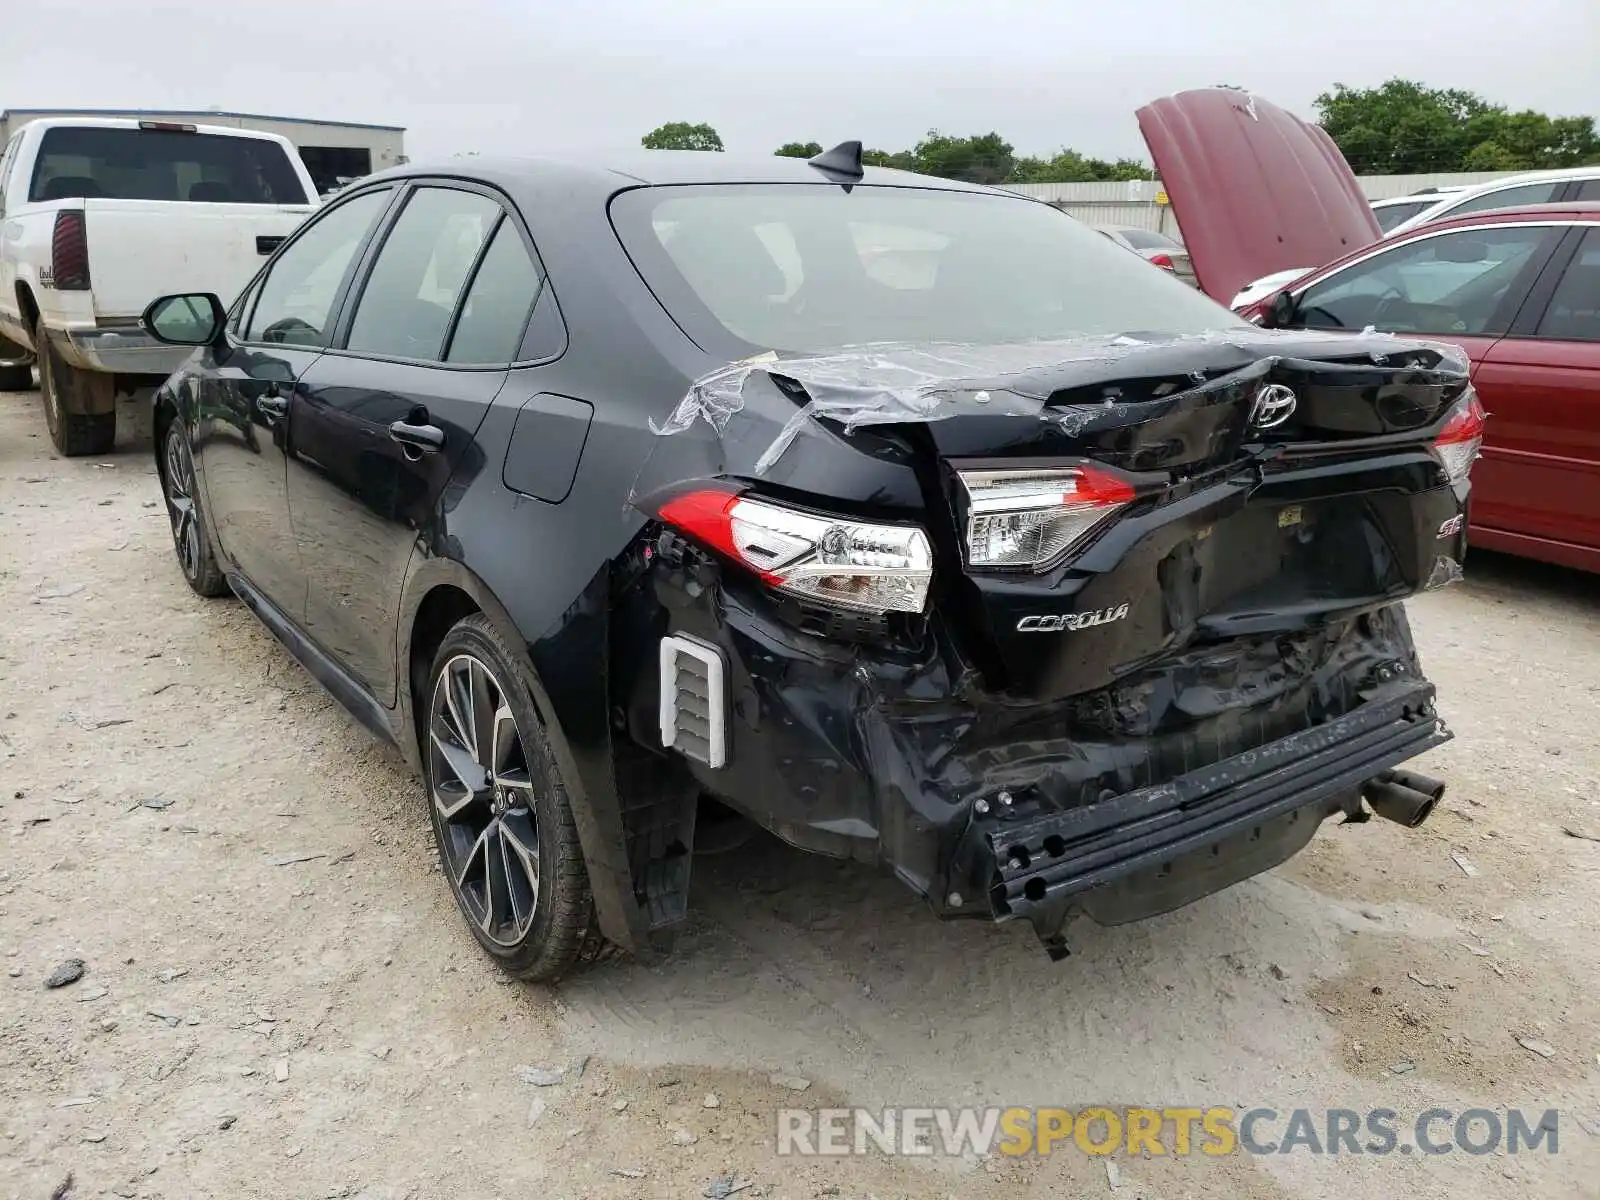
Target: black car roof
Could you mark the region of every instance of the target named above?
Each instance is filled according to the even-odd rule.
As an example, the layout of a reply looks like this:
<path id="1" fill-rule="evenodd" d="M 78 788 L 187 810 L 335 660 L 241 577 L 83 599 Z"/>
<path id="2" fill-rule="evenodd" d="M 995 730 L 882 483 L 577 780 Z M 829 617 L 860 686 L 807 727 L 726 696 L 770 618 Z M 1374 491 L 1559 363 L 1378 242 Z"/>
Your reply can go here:
<path id="1" fill-rule="evenodd" d="M 588 185 L 608 193 L 632 185 L 767 183 L 826 183 L 830 180 L 803 160 L 773 155 L 732 154 L 719 152 L 626 150 L 550 156 L 462 156 L 440 161 L 412 163 L 362 180 L 362 184 L 380 179 L 422 176 L 476 178 L 506 186 L 541 184 L 559 179 L 568 184 Z M 996 190 L 959 181 L 870 166 L 865 168 L 862 184 L 910 186 L 955 191 L 992 193 Z"/>

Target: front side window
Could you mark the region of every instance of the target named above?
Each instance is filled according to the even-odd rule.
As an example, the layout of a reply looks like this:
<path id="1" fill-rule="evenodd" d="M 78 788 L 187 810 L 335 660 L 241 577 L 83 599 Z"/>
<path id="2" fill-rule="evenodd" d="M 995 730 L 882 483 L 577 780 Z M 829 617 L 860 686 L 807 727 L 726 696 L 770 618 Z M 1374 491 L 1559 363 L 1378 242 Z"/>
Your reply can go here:
<path id="1" fill-rule="evenodd" d="M 496 202 L 481 194 L 451 188 L 425 187 L 414 191 L 387 236 L 362 291 L 346 345 L 351 352 L 436 361 L 442 357 L 444 339 L 464 285 L 503 210 Z"/>
<path id="2" fill-rule="evenodd" d="M 1600 227 L 1587 232 L 1576 254 L 1567 267 L 1549 303 L 1537 329 L 1537 337 L 1558 340 L 1600 342 Z"/>
<path id="3" fill-rule="evenodd" d="M 1564 182 L 1560 180 L 1519 185 L 1489 192 L 1463 201 L 1440 214 L 1441 218 L 1463 216 L 1479 212 L 1525 205 L 1550 203 Z"/>
<path id="4" fill-rule="evenodd" d="M 363 194 L 324 212 L 307 225 L 273 263 L 259 289 L 259 297 L 250 318 L 245 340 L 278 344 L 320 347 L 328 345 L 333 307 L 356 254 L 392 197 L 389 189 Z"/>
<path id="5" fill-rule="evenodd" d="M 1549 225 L 1455 231 L 1411 241 L 1355 264 L 1308 288 L 1297 300 L 1297 322 L 1313 328 L 1361 330 L 1369 325 L 1387 332 L 1478 334 L 1504 332 L 1496 313 L 1519 275 L 1553 234 Z"/>
<path id="6" fill-rule="evenodd" d="M 30 200 L 35 202 L 77 197 L 192 202 L 282 205 L 304 205 L 311 201 L 282 144 L 275 140 L 175 130 L 112 127 L 64 126 L 47 130 L 41 138 L 30 188 Z"/>
<path id="7" fill-rule="evenodd" d="M 1204 295 L 1148 265 L 1093 230 L 1050 207 L 1020 198 L 929 188 L 800 184 L 639 187 L 616 196 L 610 207 L 615 229 L 645 280 L 671 314 L 699 344 L 747 354 L 751 348 L 806 352 L 884 341 L 989 343 L 1130 333 L 1179 334 L 1238 328 L 1244 323 Z"/>

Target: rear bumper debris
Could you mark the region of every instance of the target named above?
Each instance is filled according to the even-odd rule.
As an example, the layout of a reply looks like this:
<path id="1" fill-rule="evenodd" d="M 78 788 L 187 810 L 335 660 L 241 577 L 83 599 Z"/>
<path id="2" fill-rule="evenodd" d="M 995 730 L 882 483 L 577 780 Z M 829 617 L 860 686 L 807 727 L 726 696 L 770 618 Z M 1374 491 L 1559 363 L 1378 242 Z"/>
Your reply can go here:
<path id="1" fill-rule="evenodd" d="M 1340 812 L 1362 820 L 1361 785 L 1392 767 L 1452 738 L 1434 712 L 1434 690 L 1428 683 L 1394 683 L 1349 714 L 1154 786 L 1137 789 L 1080 809 L 1013 821 L 1004 806 L 974 823 L 956 856 L 974 893 L 986 887 L 989 906 L 997 916 L 1028 918 L 1046 941 L 1057 935 L 1065 917 L 1077 906 L 1103 924 L 1118 924 L 1166 912 L 1280 863 L 1304 846 L 1324 817 Z"/>
<path id="2" fill-rule="evenodd" d="M 673 756 L 699 787 L 800 849 L 887 867 L 945 919 L 1028 920 L 1054 952 L 1066 917 L 1079 910 L 1109 924 L 1170 910 L 1274 866 L 1300 849 L 1329 814 L 1364 819 L 1362 784 L 1451 737 L 1434 713 L 1434 689 L 1421 675 L 1403 609 L 1395 603 L 1311 629 L 1230 639 L 1173 653 L 1088 693 L 1045 701 L 989 693 L 935 621 L 919 637 L 843 640 L 835 630 L 810 633 L 781 618 L 759 588 L 692 555 L 656 554 L 647 606 L 624 621 L 646 637 L 685 636 L 721 655 L 726 751 L 721 767 Z M 625 708 L 635 741 L 659 746 L 660 705 L 655 674 L 640 672 Z"/>

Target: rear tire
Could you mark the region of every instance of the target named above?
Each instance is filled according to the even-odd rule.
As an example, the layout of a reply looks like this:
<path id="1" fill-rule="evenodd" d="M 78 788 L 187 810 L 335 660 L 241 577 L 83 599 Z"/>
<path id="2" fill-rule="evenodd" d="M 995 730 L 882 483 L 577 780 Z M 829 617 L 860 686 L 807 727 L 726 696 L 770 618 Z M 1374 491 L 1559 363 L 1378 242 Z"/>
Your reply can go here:
<path id="1" fill-rule="evenodd" d="M 42 325 L 36 329 L 35 340 L 47 426 L 54 446 L 62 456 L 77 457 L 109 453 L 115 444 L 114 378 L 110 375 L 76 369 L 66 363 L 49 339 Z M 86 408 L 112 409 L 107 412 L 81 412 Z"/>
<path id="2" fill-rule="evenodd" d="M 510 650 L 488 618 L 476 613 L 453 626 L 434 656 L 427 694 L 419 699 L 429 811 L 442 871 L 475 938 L 507 973 L 528 981 L 552 982 L 603 956 L 606 945 L 598 933 L 592 894 L 567 792 L 543 725 Z"/>

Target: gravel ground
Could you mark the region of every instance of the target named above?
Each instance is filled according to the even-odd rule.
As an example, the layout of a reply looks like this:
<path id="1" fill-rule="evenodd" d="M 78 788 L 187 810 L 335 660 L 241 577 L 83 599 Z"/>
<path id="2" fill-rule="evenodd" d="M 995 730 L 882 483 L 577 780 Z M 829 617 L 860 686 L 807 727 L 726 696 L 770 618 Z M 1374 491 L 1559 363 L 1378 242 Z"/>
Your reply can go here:
<path id="1" fill-rule="evenodd" d="M 0 394 L 0 611 L 0 967 L 0 1194 L 23 1197 L 700 1197 L 720 1177 L 752 1184 L 738 1196 L 947 1197 L 1559 1197 L 1600 1193 L 1600 737 L 1600 580 L 1480 555 L 1463 583 L 1411 606 L 1421 651 L 1458 738 L 1420 766 L 1450 781 L 1450 798 L 1424 829 L 1330 825 L 1287 866 L 1164 918 L 1121 929 L 1074 926 L 1072 959 L 1051 965 L 1024 927 L 940 926 L 896 882 L 761 841 L 699 867 L 691 921 L 669 955 L 614 964 L 554 990 L 508 983 L 476 949 L 438 877 L 419 786 L 328 699 L 236 602 L 195 599 L 174 566 L 140 407 L 129 406 L 118 452 L 94 461 L 52 455 L 35 394 Z M 1561 1109 L 1559 1155 L 1118 1157 L 1113 1168 L 1073 1151 L 1038 1160 L 791 1159 L 774 1153 L 775 1109 L 848 1103 L 1394 1108 L 1405 1122 L 1430 1107 Z M 535 1088 L 519 1069 L 569 1067 L 590 1055 L 580 1078 Z M 52 991 L 45 977 L 73 957 L 87 964 L 80 981 Z M 773 1073 L 811 1081 L 803 1094 L 771 1080 Z"/>

